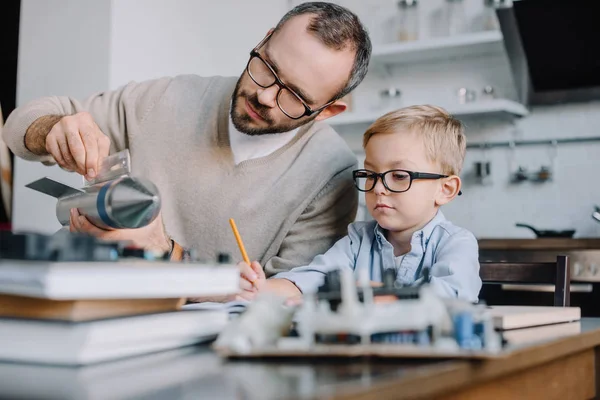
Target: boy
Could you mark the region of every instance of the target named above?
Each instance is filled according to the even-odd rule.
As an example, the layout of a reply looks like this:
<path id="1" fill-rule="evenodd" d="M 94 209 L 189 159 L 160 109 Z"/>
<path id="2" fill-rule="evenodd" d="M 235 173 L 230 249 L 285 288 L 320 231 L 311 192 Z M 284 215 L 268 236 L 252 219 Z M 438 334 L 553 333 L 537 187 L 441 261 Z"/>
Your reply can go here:
<path id="1" fill-rule="evenodd" d="M 423 268 L 430 268 L 431 284 L 440 296 L 454 297 L 476 302 L 481 288 L 481 280 L 479 276 L 478 245 L 472 233 L 454 225 L 446 219 L 439 208 L 453 200 L 460 193 L 461 183 L 459 176 L 466 150 L 466 140 L 461 123 L 439 107 L 424 105 L 404 108 L 384 115 L 372 124 L 364 134 L 363 145 L 366 155 L 364 169 L 353 171 L 356 187 L 365 193 L 366 206 L 375 221 L 353 223 L 349 225 L 348 235 L 340 240 L 326 253 L 318 256 L 308 265 L 280 273 L 267 280 L 260 265 L 256 261 L 250 266 L 240 262 L 242 298 L 251 299 L 260 291 L 271 291 L 289 297 L 316 291 L 322 283 L 326 272 L 339 268 L 351 268 L 358 279 L 360 269 L 368 268 L 371 281 L 381 282 L 384 269 L 393 268 L 397 270 L 397 283 L 414 284 L 423 278 Z"/>

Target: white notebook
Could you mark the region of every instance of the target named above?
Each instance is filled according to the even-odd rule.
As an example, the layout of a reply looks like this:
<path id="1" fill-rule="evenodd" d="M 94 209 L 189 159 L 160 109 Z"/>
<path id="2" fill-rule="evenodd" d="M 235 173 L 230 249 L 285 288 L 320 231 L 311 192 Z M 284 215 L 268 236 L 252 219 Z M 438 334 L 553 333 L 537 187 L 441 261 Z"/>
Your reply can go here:
<path id="1" fill-rule="evenodd" d="M 192 263 L 185 263 L 138 261 L 98 262 L 52 262 L 5 260 L 0 260 L 0 293 L 46 298 L 58 300 L 91 299 L 166 298 L 216 296 L 238 293 L 239 285 L 239 269 L 232 265 L 208 265 Z"/>
<path id="2" fill-rule="evenodd" d="M 165 350 L 194 344 L 213 339 L 217 336 L 228 322 L 228 312 L 222 311 L 182 311 L 82 322 L 77 323 L 56 321 L 17 319 L 0 319 L 0 360 L 60 365 L 83 365 Z"/>
<path id="3" fill-rule="evenodd" d="M 526 328 L 508 330 L 503 333 L 503 337 L 512 345 L 518 345 L 530 343 L 537 343 L 542 341 L 556 339 L 581 333 L 581 322 L 577 321 L 573 322 L 553 324 Z"/>
<path id="4" fill-rule="evenodd" d="M 93 400 L 158 399 L 157 392 L 165 399 L 194 399 L 189 392 L 201 385 L 212 387 L 220 387 L 224 393 L 217 393 L 214 399 L 237 398 L 236 387 L 229 382 L 230 377 L 222 373 L 220 358 L 209 351 L 198 350 L 194 345 L 183 348 L 80 367 L 69 367 L 24 363 L 0 362 L 0 399 L 78 399 Z"/>
<path id="5" fill-rule="evenodd" d="M 171 399 L 198 399 L 198 387 L 206 389 L 201 398 L 212 399 L 236 399 L 241 397 L 239 387 L 234 376 L 223 373 L 222 360 L 211 351 L 189 347 L 76 368 L 22 363 L 0 363 L 0 399 L 57 399 L 84 400 Z M 245 379 L 256 378 L 252 376 Z"/>
<path id="6" fill-rule="evenodd" d="M 491 306 L 490 311 L 496 329 L 504 330 L 521 328 L 577 321 L 581 319 L 581 311 L 579 307 L 555 307 L 533 306 Z"/>

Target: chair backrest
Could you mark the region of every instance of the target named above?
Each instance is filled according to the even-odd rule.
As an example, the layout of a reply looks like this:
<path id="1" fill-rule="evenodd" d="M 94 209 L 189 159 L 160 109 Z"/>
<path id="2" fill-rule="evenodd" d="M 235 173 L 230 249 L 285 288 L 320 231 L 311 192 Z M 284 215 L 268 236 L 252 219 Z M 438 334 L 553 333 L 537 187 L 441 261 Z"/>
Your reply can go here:
<path id="1" fill-rule="evenodd" d="M 551 284 L 555 285 L 554 301 L 554 306 L 569 306 L 570 302 L 570 272 L 568 256 L 558 255 L 556 262 L 527 262 L 523 263 L 507 262 L 480 262 L 480 276 L 484 284 L 496 283 L 497 284 L 504 284 L 508 283 L 517 284 Z"/>

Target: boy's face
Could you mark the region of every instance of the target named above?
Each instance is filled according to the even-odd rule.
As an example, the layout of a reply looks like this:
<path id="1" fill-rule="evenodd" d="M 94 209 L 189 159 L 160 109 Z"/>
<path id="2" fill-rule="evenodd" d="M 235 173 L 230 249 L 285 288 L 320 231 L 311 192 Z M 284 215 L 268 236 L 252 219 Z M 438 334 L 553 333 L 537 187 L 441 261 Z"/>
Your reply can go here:
<path id="1" fill-rule="evenodd" d="M 414 180 L 408 191 L 400 193 L 389 192 L 379 178 L 373 190 L 365 193 L 366 204 L 370 213 L 383 229 L 394 232 L 419 229 L 435 216 L 438 206 L 443 203 L 443 179 L 433 180 Z M 423 140 L 413 133 L 407 132 L 388 134 L 378 134 L 371 137 L 365 149 L 366 156 L 364 165 L 365 169 L 380 173 L 395 169 L 401 169 L 416 172 L 421 172 L 441 174 L 441 168 L 435 163 L 428 160 Z M 385 176 L 388 186 L 393 174 L 389 174 Z"/>

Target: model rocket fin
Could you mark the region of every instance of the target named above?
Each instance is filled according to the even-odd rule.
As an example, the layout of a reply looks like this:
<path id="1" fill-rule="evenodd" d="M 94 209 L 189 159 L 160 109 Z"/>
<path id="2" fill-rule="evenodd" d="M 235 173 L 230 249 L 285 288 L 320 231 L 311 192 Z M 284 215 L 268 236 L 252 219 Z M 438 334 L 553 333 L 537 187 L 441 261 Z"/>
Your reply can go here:
<path id="1" fill-rule="evenodd" d="M 48 195 L 57 198 L 68 196 L 84 192 L 82 191 L 54 180 L 47 177 L 45 177 L 30 183 L 24 186 L 29 188 Z"/>

